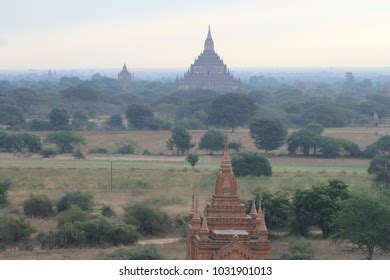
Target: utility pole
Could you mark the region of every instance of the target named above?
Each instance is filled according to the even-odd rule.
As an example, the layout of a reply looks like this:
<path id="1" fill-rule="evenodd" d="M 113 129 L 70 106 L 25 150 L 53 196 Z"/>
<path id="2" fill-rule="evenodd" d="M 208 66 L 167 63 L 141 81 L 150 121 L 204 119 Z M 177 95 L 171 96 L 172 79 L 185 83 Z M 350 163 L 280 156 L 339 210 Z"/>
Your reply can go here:
<path id="1" fill-rule="evenodd" d="M 110 165 L 110 190 L 112 193 L 113 187 L 113 163 L 111 160 Z"/>

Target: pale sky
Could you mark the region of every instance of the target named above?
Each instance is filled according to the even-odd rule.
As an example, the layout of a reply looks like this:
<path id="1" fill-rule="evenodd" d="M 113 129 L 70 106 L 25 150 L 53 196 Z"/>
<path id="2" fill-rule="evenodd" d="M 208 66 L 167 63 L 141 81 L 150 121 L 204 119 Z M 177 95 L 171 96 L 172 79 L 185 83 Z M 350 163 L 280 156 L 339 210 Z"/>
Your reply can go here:
<path id="1" fill-rule="evenodd" d="M 130 68 L 164 68 L 187 67 L 202 50 L 207 31 L 207 26 L 211 25 L 216 50 L 230 67 L 390 67 L 390 0 L 199 0 L 195 1 L 161 0 L 61 0 L 0 0 L 0 69 L 119 68 L 125 61 Z"/>

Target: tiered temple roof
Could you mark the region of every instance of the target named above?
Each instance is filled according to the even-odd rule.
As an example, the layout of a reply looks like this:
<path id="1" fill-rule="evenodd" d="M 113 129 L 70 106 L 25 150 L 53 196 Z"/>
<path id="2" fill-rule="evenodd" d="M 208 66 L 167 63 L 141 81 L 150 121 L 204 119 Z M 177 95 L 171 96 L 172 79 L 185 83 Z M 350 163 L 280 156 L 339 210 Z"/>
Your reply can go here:
<path id="1" fill-rule="evenodd" d="M 212 38 L 210 27 L 209 26 L 208 34 L 204 44 L 204 50 L 195 60 L 183 77 L 178 77 L 177 80 L 178 87 L 181 89 L 209 89 L 219 91 L 229 91 L 237 89 L 240 84 L 240 80 L 233 77 L 220 57 L 214 50 L 214 42 Z"/>
<path id="2" fill-rule="evenodd" d="M 264 212 L 260 205 L 257 211 L 254 200 L 250 214 L 246 214 L 244 205 L 240 201 L 237 189 L 237 182 L 233 172 L 229 155 L 227 140 L 225 140 L 224 152 L 219 173 L 218 174 L 215 185 L 215 191 L 212 197 L 211 203 L 206 205 L 205 214 L 200 218 L 198 207 L 198 201 L 193 196 L 190 214 L 190 221 L 187 228 L 187 259 L 264 259 L 270 255 L 271 246 L 268 240 L 268 231 L 266 225 Z"/>

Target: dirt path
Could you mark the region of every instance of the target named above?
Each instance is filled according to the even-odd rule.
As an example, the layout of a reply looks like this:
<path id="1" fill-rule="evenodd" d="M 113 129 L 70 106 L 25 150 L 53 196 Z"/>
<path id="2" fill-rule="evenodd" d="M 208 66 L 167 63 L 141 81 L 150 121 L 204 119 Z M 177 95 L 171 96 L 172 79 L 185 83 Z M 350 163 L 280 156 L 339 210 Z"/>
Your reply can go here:
<path id="1" fill-rule="evenodd" d="M 142 240 L 138 242 L 138 244 L 143 245 L 161 245 L 168 244 L 177 243 L 181 241 L 181 238 L 175 237 L 173 238 L 168 238 L 152 239 Z"/>

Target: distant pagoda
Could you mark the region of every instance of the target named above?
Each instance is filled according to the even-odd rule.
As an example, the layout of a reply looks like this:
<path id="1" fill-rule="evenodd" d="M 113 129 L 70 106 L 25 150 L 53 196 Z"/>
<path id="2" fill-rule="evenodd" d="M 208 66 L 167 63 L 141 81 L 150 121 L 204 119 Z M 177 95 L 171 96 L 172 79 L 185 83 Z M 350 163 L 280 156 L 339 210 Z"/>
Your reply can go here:
<path id="1" fill-rule="evenodd" d="M 227 138 L 225 138 L 224 153 L 220 168 L 215 185 L 215 192 L 212 197 L 211 203 L 207 204 L 204 215 L 200 215 L 198 207 L 198 200 L 193 197 L 191 210 L 189 216 L 190 220 L 187 227 L 186 252 L 187 259 L 196 260 L 219 260 L 223 259 L 228 260 L 249 260 L 264 259 L 270 256 L 271 248 L 265 218 L 264 211 L 260 205 L 257 211 L 254 199 L 250 213 L 246 214 L 244 204 L 241 203 L 238 193 L 237 186 L 237 182 L 233 172 L 229 154 Z"/>
<path id="2" fill-rule="evenodd" d="M 179 89 L 206 89 L 218 91 L 231 91 L 237 89 L 240 84 L 240 80 L 233 77 L 220 57 L 214 50 L 214 43 L 211 34 L 210 25 L 209 27 L 208 34 L 204 44 L 204 50 L 193 63 L 183 77 L 178 77 L 177 82 Z"/>
<path id="3" fill-rule="evenodd" d="M 120 82 L 124 82 L 126 83 L 131 82 L 132 78 L 132 77 L 128 70 L 127 71 L 127 67 L 125 63 L 124 63 L 123 67 L 121 71 L 118 75 L 118 81 Z"/>

